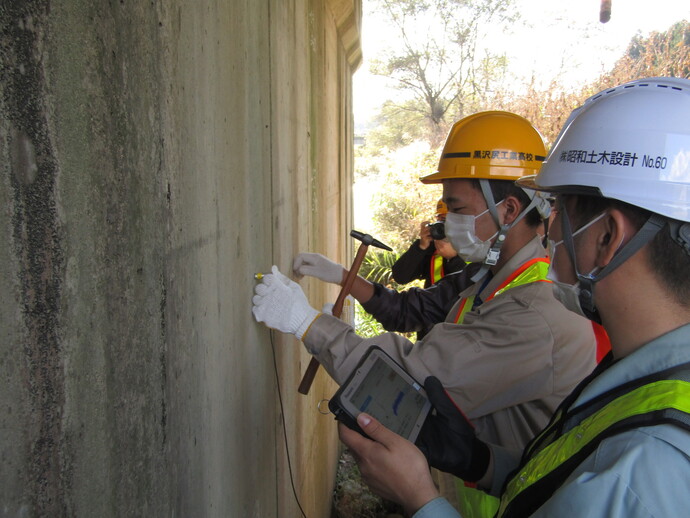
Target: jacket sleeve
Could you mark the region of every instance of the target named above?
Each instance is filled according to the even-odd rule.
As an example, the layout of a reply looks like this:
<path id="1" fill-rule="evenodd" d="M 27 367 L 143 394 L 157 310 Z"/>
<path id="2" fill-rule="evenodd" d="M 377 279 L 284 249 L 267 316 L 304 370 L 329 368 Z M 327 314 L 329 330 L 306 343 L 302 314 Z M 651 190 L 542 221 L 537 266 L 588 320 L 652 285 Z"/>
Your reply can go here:
<path id="1" fill-rule="evenodd" d="M 399 258 L 392 266 L 392 279 L 399 284 L 406 284 L 417 279 L 425 279 L 428 259 L 433 253 L 435 249 L 433 242 L 426 250 L 422 250 L 419 246 L 420 241 L 418 238 Z"/>
<path id="2" fill-rule="evenodd" d="M 394 333 L 388 333 L 371 338 L 363 338 L 357 335 L 351 326 L 338 318 L 322 313 L 311 325 L 303 338 L 304 344 L 309 352 L 316 357 L 332 378 L 341 386 L 345 381 L 371 346 L 377 345 L 401 364 L 403 368 L 407 368 L 405 360 L 412 350 L 414 344 L 402 336 Z M 413 373 L 407 369 L 414 378 L 417 373 Z M 425 375 L 420 379 L 426 379 Z M 429 373 L 424 369 L 425 374 Z"/>
<path id="3" fill-rule="evenodd" d="M 444 322 L 437 324 L 421 341 L 414 343 L 393 332 L 369 338 L 359 337 L 350 325 L 330 315 L 322 315 L 314 321 L 303 339 L 305 345 L 337 382 L 342 384 L 371 346 L 376 345 L 384 350 L 420 383 L 431 373 L 437 377 L 457 404 L 471 420 L 478 420 L 500 411 L 540 399 L 555 399 L 555 383 L 560 384 L 559 378 L 575 377 L 578 372 L 565 372 L 564 358 L 568 360 L 568 370 L 578 361 L 587 367 L 593 366 L 593 339 L 589 322 L 573 314 L 580 325 L 568 325 L 578 336 L 570 332 L 558 339 L 561 344 L 576 347 L 580 358 L 554 348 L 554 332 L 547 317 L 556 315 L 545 311 L 555 306 L 550 286 L 544 283 L 532 283 L 516 288 L 467 314 L 463 325 Z M 484 431 L 488 439 L 494 432 L 490 424 L 477 421 L 477 432 Z M 584 342 L 588 342 L 591 348 L 583 347 Z"/>
<path id="4" fill-rule="evenodd" d="M 439 497 L 427 503 L 414 514 L 411 518 L 462 518 L 458 511 L 453 508 L 448 501 L 443 498 Z"/>
<path id="5" fill-rule="evenodd" d="M 444 267 L 445 275 L 449 275 L 463 270 L 466 265 L 465 261 L 458 256 L 457 256 L 445 261 Z"/>
<path id="6" fill-rule="evenodd" d="M 480 266 L 473 264 L 461 271 L 444 277 L 436 284 L 426 289 L 416 288 L 409 288 L 401 293 L 378 284 L 374 284 L 374 296 L 368 301 L 362 305 L 363 309 L 373 316 L 387 331 L 406 332 L 418 331 L 445 320 L 446 316 L 458 298 L 459 293 L 472 284 L 471 278 Z"/>

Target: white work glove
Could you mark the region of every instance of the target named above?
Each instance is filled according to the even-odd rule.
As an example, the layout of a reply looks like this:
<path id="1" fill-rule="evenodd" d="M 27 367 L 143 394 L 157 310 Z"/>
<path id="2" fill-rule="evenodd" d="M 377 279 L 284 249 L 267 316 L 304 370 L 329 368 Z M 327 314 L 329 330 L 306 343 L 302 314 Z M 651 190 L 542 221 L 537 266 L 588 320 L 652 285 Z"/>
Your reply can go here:
<path id="1" fill-rule="evenodd" d="M 253 304 L 252 312 L 258 322 L 263 322 L 269 327 L 285 333 L 293 334 L 301 340 L 311 324 L 320 313 L 311 307 L 299 285 L 282 274 L 274 264 L 271 274 L 265 275 L 262 280 L 255 288 L 255 294 L 252 300 Z"/>
<path id="2" fill-rule="evenodd" d="M 300 278 L 305 275 L 315 277 L 328 283 L 339 284 L 341 283 L 345 274 L 345 268 L 341 265 L 332 261 L 321 254 L 311 253 L 300 253 L 294 258 L 293 265 L 293 273 Z"/>

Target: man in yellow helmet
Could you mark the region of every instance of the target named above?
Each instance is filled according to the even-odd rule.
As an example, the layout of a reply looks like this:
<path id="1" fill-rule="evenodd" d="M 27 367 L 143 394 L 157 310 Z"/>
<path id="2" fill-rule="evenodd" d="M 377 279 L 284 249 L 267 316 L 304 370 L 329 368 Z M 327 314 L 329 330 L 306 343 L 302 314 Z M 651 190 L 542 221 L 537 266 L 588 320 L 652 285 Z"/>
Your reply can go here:
<path id="1" fill-rule="evenodd" d="M 586 101 L 569 117 L 543 169 L 536 178 L 523 178 L 517 183 L 557 194 L 555 217 L 550 235 L 551 279 L 559 300 L 574 313 L 602 323 L 611 340 L 611 353 L 564 401 L 547 427 L 517 456 L 494 446 L 472 470 L 481 477 L 480 485 L 501 498 L 496 517 L 633 518 L 687 516 L 690 498 L 687 486 L 690 473 L 690 80 L 674 78 L 649 78 L 606 89 Z M 460 516 L 436 492 L 423 454 L 414 446 L 362 413 L 357 422 L 373 441 L 340 426 L 341 439 L 354 451 L 363 475 L 376 492 L 401 503 L 412 518 L 456 518 Z M 454 432 L 438 445 L 437 457 L 454 460 L 448 470 L 468 469 L 481 446 L 459 411 L 448 405 L 443 413 Z"/>
<path id="2" fill-rule="evenodd" d="M 459 294 L 445 321 L 435 326 L 422 340 L 414 344 L 398 334 L 388 333 L 367 340 L 357 335 L 347 323 L 311 308 L 299 286 L 276 270 L 257 285 L 253 311 L 256 319 L 275 329 L 296 335 L 336 381 L 342 384 L 372 344 L 379 345 L 419 381 L 434 374 L 475 425 L 479 438 L 519 449 L 544 425 L 565 395 L 595 367 L 595 342 L 590 322 L 564 309 L 554 298 L 550 283 L 545 277 L 548 264 L 539 234 L 544 199 L 531 196 L 513 184 L 516 178 L 537 172 L 546 153 L 542 138 L 533 126 L 523 118 L 507 112 L 482 112 L 459 121 L 451 130 L 437 171 L 422 181 L 443 183 L 443 198 L 448 207 L 446 233 L 464 260 L 481 263 L 472 285 Z M 344 269 L 338 265 L 335 277 L 344 278 Z"/>

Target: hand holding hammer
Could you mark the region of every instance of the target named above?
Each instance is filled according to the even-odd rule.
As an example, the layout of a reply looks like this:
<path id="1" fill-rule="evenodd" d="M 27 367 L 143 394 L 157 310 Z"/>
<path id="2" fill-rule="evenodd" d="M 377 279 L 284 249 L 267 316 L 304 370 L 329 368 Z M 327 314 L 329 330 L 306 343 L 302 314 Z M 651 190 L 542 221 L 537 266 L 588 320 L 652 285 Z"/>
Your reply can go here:
<path id="1" fill-rule="evenodd" d="M 351 289 L 365 256 L 369 246 L 374 246 L 389 251 L 393 250 L 386 245 L 375 239 L 370 235 L 352 229 L 350 236 L 362 242 L 361 243 L 355 257 L 342 285 L 341 290 L 337 298 L 332 311 L 333 316 L 340 317 L 343 307 L 344 301 Z M 306 371 L 298 388 L 298 392 L 305 395 L 308 394 L 319 366 L 319 361 L 312 357 Z"/>

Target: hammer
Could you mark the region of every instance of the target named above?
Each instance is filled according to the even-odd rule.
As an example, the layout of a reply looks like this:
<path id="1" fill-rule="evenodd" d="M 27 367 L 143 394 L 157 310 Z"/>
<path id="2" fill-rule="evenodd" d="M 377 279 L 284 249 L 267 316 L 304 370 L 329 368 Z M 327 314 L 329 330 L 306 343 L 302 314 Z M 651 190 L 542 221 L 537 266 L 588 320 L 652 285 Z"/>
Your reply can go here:
<path id="1" fill-rule="evenodd" d="M 349 270 L 332 310 L 333 317 L 339 318 L 342 311 L 345 298 L 349 293 L 363 261 L 369 246 L 373 245 L 377 247 L 389 251 L 393 251 L 390 247 L 375 239 L 371 235 L 360 232 L 356 230 L 352 230 L 349 235 L 361 242 L 352 265 Z M 312 357 L 298 388 L 298 392 L 304 395 L 308 394 L 320 364 L 316 358 Z"/>

